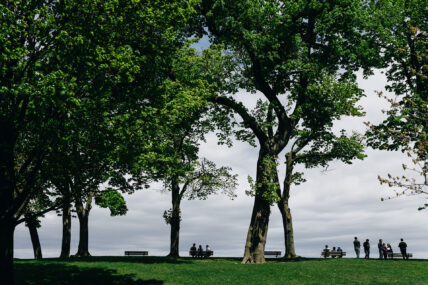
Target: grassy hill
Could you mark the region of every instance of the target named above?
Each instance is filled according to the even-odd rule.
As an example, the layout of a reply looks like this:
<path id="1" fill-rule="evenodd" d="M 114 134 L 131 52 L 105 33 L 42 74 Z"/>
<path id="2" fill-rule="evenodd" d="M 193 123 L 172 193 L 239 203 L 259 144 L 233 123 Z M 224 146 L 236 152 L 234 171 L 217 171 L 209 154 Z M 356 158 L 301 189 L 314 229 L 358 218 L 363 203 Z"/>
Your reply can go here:
<path id="1" fill-rule="evenodd" d="M 66 261 L 58 259 L 46 259 L 41 261 L 29 260 L 15 260 L 15 268 L 17 284 L 102 284 L 106 285 L 113 284 L 228 284 L 359 284 L 428 284 L 428 260 L 412 260 L 406 261 L 401 260 L 327 259 L 302 259 L 294 261 L 274 260 L 270 259 L 267 263 L 259 265 L 241 265 L 240 259 L 228 258 L 214 258 L 199 260 L 188 258 L 173 259 L 164 257 L 91 257 L 89 258 L 72 258 Z"/>

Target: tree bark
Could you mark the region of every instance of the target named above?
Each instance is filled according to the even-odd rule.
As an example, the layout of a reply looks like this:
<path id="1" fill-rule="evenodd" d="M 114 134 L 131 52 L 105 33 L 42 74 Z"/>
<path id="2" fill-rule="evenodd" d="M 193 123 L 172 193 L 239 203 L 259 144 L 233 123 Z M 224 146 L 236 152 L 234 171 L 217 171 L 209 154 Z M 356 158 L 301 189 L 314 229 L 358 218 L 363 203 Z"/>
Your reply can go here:
<path id="1" fill-rule="evenodd" d="M 68 258 L 70 255 L 71 233 L 71 215 L 70 196 L 66 197 L 62 210 L 62 241 L 60 258 Z"/>
<path id="2" fill-rule="evenodd" d="M 281 199 L 278 204 L 278 207 L 280 211 L 282 217 L 284 233 L 285 249 L 285 253 L 284 257 L 287 258 L 293 258 L 297 257 L 296 253 L 295 252 L 294 241 L 294 237 L 292 221 L 291 210 L 288 205 L 288 198 L 286 201 Z"/>
<path id="3" fill-rule="evenodd" d="M 285 250 L 284 258 L 293 258 L 297 257 L 295 252 L 293 227 L 292 222 L 291 209 L 289 208 L 289 204 L 290 190 L 292 182 L 292 177 L 294 166 L 293 157 L 293 153 L 289 152 L 286 156 L 286 175 L 284 181 L 283 192 L 278 203 L 278 207 L 282 217 L 284 234 Z"/>
<path id="4" fill-rule="evenodd" d="M 273 173 L 268 173 L 264 162 L 265 158 L 268 158 L 267 152 L 262 148 L 259 153 L 259 157 L 257 163 L 256 192 L 252 215 L 246 241 L 244 255 L 242 263 L 265 263 L 264 251 L 267 238 L 270 210 L 270 203 L 263 197 L 263 193 L 269 190 L 266 181 L 271 181 L 269 176 Z"/>
<path id="5" fill-rule="evenodd" d="M 14 284 L 13 257 L 13 242 L 15 226 L 14 211 L 12 211 L 13 206 L 15 206 L 15 192 L 14 151 L 17 135 L 12 123 L 4 118 L 0 118 L 0 200 L 0 284 Z"/>
<path id="6" fill-rule="evenodd" d="M 173 179 L 172 184 L 172 214 L 170 222 L 171 229 L 170 238 L 170 252 L 167 256 L 174 257 L 179 257 L 179 237 L 181 217 L 180 210 L 180 205 L 181 201 L 179 185 L 177 179 Z"/>
<path id="7" fill-rule="evenodd" d="M 10 221 L 6 220 L 0 221 L 0 230 L 1 228 L 0 235 L 0 284 L 10 285 L 14 283 L 13 258 L 13 253 L 14 245 L 13 247 L 15 226 L 13 218 Z"/>
<path id="8" fill-rule="evenodd" d="M 75 256 L 80 257 L 91 256 L 88 249 L 89 247 L 89 237 L 88 222 L 89 214 L 91 209 L 91 205 L 94 193 L 92 192 L 88 194 L 88 199 L 84 208 L 81 198 L 76 198 L 76 209 L 79 221 L 79 239 L 78 250 Z"/>
<path id="9" fill-rule="evenodd" d="M 42 259 L 42 253 L 41 246 L 38 233 L 37 226 L 37 220 L 35 221 L 30 218 L 27 222 L 27 227 L 28 227 L 32 243 L 34 255 L 35 260 L 36 259 Z"/>

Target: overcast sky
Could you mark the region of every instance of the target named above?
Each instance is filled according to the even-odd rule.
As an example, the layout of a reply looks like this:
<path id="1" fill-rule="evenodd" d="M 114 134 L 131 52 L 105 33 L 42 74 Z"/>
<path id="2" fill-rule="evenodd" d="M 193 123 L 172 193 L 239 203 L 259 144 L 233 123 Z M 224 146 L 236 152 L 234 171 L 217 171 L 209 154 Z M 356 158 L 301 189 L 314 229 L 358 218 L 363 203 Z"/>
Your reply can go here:
<path id="1" fill-rule="evenodd" d="M 407 158 L 402 153 L 377 151 L 367 149 L 367 159 L 348 165 L 338 162 L 332 163 L 328 170 L 316 169 L 305 170 L 306 183 L 292 188 L 290 202 L 293 218 L 296 252 L 299 256 L 318 257 L 325 244 L 331 246 L 341 246 L 351 257 L 355 256 L 352 246 L 353 237 L 358 236 L 361 240 L 369 238 L 374 251 L 376 242 L 380 238 L 393 245 L 394 250 L 398 251 L 398 242 L 401 237 L 407 241 L 408 251 L 413 253 L 415 258 L 428 258 L 428 211 L 417 211 L 418 206 L 427 201 L 421 196 L 407 197 L 381 202 L 381 198 L 392 194 L 391 189 L 379 185 L 377 175 L 385 176 L 389 173 L 398 175 L 402 173 L 401 165 Z M 212 160 L 219 166 L 229 166 L 233 168 L 233 172 L 239 175 L 238 197 L 233 201 L 222 195 L 211 196 L 206 201 L 182 201 L 182 220 L 180 236 L 180 254 L 186 256 L 192 243 L 210 245 L 214 251 L 215 256 L 242 256 L 253 205 L 253 198 L 245 195 L 245 190 L 250 189 L 246 179 L 248 175 L 255 177 L 256 163 L 258 150 L 245 143 L 235 142 L 233 147 L 218 146 L 215 135 L 209 133 L 207 143 L 201 145 L 200 156 Z M 124 250 L 148 250 L 150 255 L 166 255 L 169 251 L 169 227 L 162 218 L 163 211 L 171 207 L 169 193 L 160 193 L 161 185 L 153 184 L 151 188 L 125 197 L 129 208 L 128 215 L 120 217 L 110 217 L 108 210 L 94 206 L 89 218 L 90 250 L 91 255 L 123 255 Z M 382 108 L 387 108 L 387 104 L 375 94 L 374 90 L 382 90 L 386 79 L 379 73 L 367 80 L 359 79 L 360 86 L 365 89 L 367 96 L 360 103 L 368 114 L 363 118 L 352 119 L 346 118 L 335 123 L 335 130 L 346 129 L 364 132 L 365 128 L 364 121 L 379 122 L 383 119 Z M 39 232 L 44 257 L 57 257 L 60 253 L 62 228 L 61 218 L 52 213 L 44 218 Z M 281 216 L 277 207 L 272 207 L 266 250 L 280 250 L 284 253 L 284 242 Z M 33 253 L 28 229 L 21 225 L 15 231 L 15 258 L 33 258 Z M 78 219 L 72 219 L 72 255 L 77 251 L 78 237 Z M 254 104 L 258 96 L 240 93 L 237 98 L 244 99 L 248 106 Z M 280 164 L 280 173 L 283 178 L 285 165 Z"/>

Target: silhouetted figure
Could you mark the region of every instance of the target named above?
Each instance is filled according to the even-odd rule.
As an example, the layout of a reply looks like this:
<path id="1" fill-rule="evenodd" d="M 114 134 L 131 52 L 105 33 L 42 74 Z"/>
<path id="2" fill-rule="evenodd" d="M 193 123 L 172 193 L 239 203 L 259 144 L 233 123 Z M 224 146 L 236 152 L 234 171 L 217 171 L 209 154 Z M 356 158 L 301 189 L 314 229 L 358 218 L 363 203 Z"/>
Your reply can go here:
<path id="1" fill-rule="evenodd" d="M 336 247 L 333 247 L 332 250 L 332 252 L 336 252 Z M 333 258 L 335 258 L 335 256 L 330 256 Z"/>
<path id="2" fill-rule="evenodd" d="M 339 246 L 338 245 L 337 252 L 340 252 L 342 254 L 338 257 L 341 258 L 342 258 L 343 254 L 342 252 L 343 252 L 342 248 Z"/>
<path id="3" fill-rule="evenodd" d="M 329 255 L 330 249 L 329 250 L 328 245 L 325 245 L 325 248 L 323 250 L 323 255 L 326 259 Z"/>
<path id="4" fill-rule="evenodd" d="M 383 243 L 382 239 L 379 239 L 378 247 L 379 253 L 379 259 L 382 259 L 383 257 L 383 253 L 382 246 L 383 248 Z"/>
<path id="5" fill-rule="evenodd" d="M 408 259 L 407 250 L 407 246 L 406 242 L 403 241 L 403 238 L 401 238 L 401 240 L 398 246 L 400 249 L 400 251 L 402 255 L 403 259 Z"/>
<path id="6" fill-rule="evenodd" d="M 369 239 L 365 239 L 367 240 L 363 243 L 363 246 L 365 254 L 365 259 L 369 259 L 370 251 L 370 246 Z"/>
<path id="7" fill-rule="evenodd" d="M 360 249 L 361 245 L 360 242 L 357 237 L 355 237 L 353 243 L 354 244 L 354 248 L 357 258 L 359 258 L 360 254 Z"/>
<path id="8" fill-rule="evenodd" d="M 203 250 L 202 245 L 199 245 L 198 250 L 197 256 L 199 257 L 203 257 Z"/>
<path id="9" fill-rule="evenodd" d="M 190 255 L 193 257 L 195 257 L 197 254 L 196 244 L 194 242 L 192 246 L 190 249 Z"/>

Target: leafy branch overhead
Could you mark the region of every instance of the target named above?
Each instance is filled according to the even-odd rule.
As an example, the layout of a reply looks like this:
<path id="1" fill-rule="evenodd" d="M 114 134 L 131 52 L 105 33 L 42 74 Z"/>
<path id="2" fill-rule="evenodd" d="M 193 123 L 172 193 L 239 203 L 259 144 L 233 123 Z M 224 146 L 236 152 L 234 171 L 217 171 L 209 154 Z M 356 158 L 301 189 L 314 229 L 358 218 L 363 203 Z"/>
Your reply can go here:
<path id="1" fill-rule="evenodd" d="M 404 174 L 395 176 L 388 173 L 387 177 L 378 176 L 379 182 L 393 188 L 395 195 L 386 199 L 409 195 L 428 195 L 428 135 L 427 131 L 428 119 L 428 92 L 426 87 L 428 83 L 428 50 L 426 14 L 422 7 L 426 6 L 426 1 L 414 0 L 413 1 L 373 2 L 373 10 L 377 19 L 375 27 L 372 32 L 377 38 L 384 51 L 383 55 L 388 83 L 386 90 L 392 92 L 395 97 L 392 98 L 378 91 L 378 95 L 389 103 L 389 109 L 383 111 L 386 115 L 386 119 L 376 126 L 368 122 L 367 138 L 368 145 L 376 149 L 393 151 L 400 150 L 411 160 L 411 165 L 402 164 Z M 427 208 L 425 203 L 419 210 Z"/>

